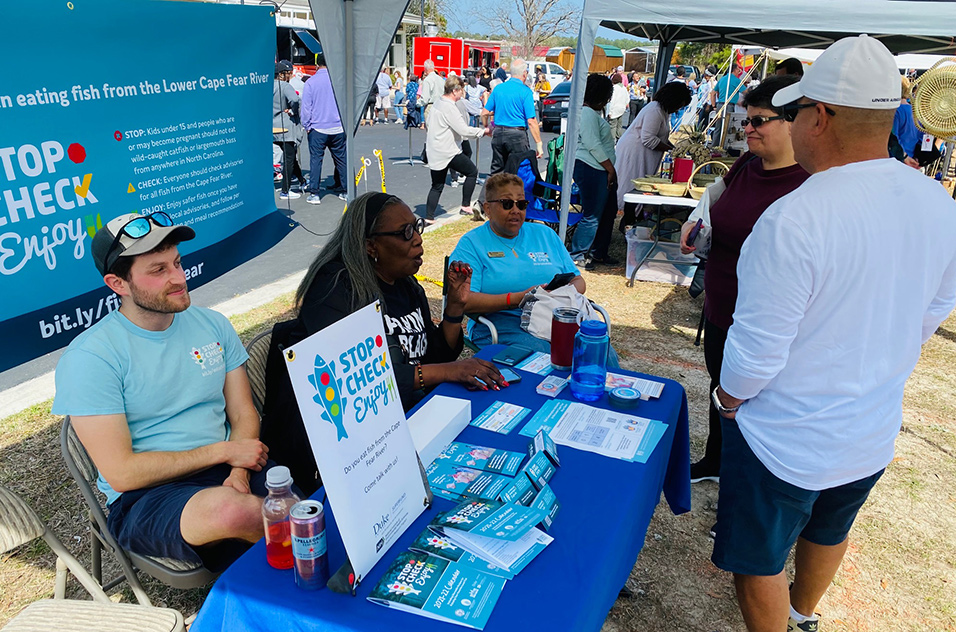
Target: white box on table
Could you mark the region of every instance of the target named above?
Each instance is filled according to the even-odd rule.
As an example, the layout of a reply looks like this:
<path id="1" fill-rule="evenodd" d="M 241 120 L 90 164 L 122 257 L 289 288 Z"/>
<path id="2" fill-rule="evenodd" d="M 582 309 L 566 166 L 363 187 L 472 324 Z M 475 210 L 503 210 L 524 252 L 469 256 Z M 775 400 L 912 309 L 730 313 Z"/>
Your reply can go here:
<path id="1" fill-rule="evenodd" d="M 455 440 L 460 433 L 471 421 L 471 402 L 468 400 L 439 395 L 435 395 L 407 419 L 413 441 L 422 463 L 427 468 L 448 445 Z"/>

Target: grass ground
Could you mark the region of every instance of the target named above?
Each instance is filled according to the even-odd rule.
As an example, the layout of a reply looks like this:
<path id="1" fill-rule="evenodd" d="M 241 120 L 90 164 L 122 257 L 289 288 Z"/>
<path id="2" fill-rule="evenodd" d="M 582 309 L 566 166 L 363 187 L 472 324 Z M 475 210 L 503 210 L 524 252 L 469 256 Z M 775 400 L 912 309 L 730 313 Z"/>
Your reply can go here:
<path id="1" fill-rule="evenodd" d="M 859 515 L 845 562 L 818 609 L 823 615 L 822 631 L 956 631 L 956 422 L 956 316 L 951 316 L 924 348 L 920 363 L 906 386 L 903 429 L 897 441 L 897 454 Z M 744 630 L 729 577 L 709 563 L 712 542 L 707 535 L 716 513 L 717 486 L 706 482 L 693 488 L 693 511 L 676 517 L 662 504 L 651 523 L 642 552 L 627 583 L 632 596 L 619 598 L 604 626 L 604 632 L 656 630 L 727 632 Z M 589 296 L 608 308 L 612 317 L 612 338 L 624 368 L 673 378 L 685 386 L 690 404 L 692 456 L 700 455 L 706 435 L 707 378 L 702 349 L 693 345 L 702 302 L 690 298 L 684 288 L 648 283 L 625 288 L 622 268 L 585 273 Z M 82 502 L 60 458 L 58 443 L 59 419 L 49 413 L 50 401 L 0 421 L 0 483 L 22 494 L 81 559 L 88 559 L 88 534 Z M 28 602 L 53 594 L 53 558 L 41 542 L 0 557 L 0 626 Z M 426 234 L 424 275 L 440 279 L 442 260 L 472 223 L 458 222 Z M 231 320 L 244 341 L 290 314 L 292 297 L 287 295 Z M 198 610 L 207 589 L 176 591 L 149 580 L 145 586 L 155 601 L 191 614 Z M 424 283 L 437 312 L 440 288 Z M 611 253 L 623 260 L 623 242 Z M 115 598 L 130 600 L 132 595 L 120 591 Z M 72 594 L 82 594 L 72 582 Z"/>

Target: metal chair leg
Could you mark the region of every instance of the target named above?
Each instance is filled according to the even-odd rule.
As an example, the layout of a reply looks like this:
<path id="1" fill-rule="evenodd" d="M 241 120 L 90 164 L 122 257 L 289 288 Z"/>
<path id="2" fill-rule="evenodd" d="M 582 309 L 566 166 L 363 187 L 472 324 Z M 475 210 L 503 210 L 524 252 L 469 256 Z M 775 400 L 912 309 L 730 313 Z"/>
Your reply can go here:
<path id="1" fill-rule="evenodd" d="M 92 574 L 97 583 L 101 585 L 103 584 L 102 577 L 102 545 L 91 527 L 91 568 Z"/>

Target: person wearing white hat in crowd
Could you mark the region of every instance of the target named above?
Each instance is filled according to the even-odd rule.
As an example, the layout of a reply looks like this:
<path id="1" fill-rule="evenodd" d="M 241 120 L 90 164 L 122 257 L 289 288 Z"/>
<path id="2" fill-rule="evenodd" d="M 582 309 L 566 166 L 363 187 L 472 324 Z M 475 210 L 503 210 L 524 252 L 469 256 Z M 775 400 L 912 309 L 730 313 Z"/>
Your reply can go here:
<path id="1" fill-rule="evenodd" d="M 801 81 L 774 94 L 773 106 L 782 106 L 791 131 L 795 159 L 812 175 L 802 186 L 767 208 L 743 246 L 738 264 L 739 292 L 725 350 L 719 385 L 711 394 L 723 419 L 723 449 L 713 563 L 734 574 L 738 602 L 750 632 L 816 631 L 819 618 L 814 612 L 841 564 L 850 527 L 876 481 L 893 458 L 894 442 L 901 426 L 903 390 L 925 344 L 956 304 L 956 204 L 939 184 L 888 156 L 887 142 L 900 94 L 900 78 L 893 56 L 880 41 L 863 35 L 837 41 L 809 67 Z M 790 590 L 783 566 L 796 543 L 796 572 Z M 899 223 L 899 208 L 908 208 L 908 221 Z"/>

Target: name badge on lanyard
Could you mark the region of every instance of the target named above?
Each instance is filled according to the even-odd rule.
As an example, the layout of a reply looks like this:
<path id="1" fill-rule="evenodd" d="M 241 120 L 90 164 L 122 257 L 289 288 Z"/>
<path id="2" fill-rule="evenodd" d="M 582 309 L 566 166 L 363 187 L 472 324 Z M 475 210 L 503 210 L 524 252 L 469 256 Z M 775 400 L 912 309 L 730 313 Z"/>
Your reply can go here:
<path id="1" fill-rule="evenodd" d="M 504 256 L 504 252 L 502 251 L 488 251 L 487 254 L 490 258 L 503 258 Z"/>

